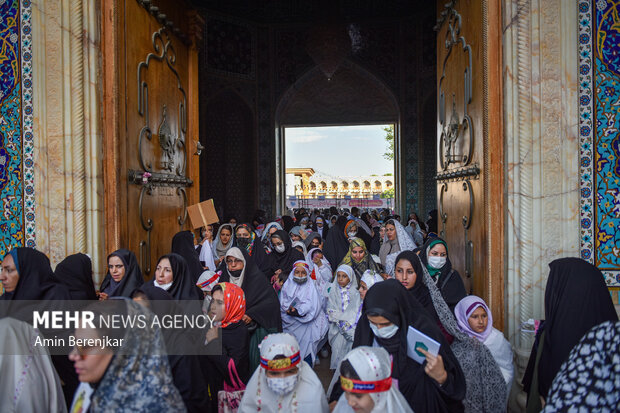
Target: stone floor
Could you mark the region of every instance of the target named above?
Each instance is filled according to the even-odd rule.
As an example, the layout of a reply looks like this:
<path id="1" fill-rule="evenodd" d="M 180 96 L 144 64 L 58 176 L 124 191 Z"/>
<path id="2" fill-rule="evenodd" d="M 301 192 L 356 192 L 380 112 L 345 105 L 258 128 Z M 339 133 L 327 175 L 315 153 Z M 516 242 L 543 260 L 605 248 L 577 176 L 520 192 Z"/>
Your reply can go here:
<path id="1" fill-rule="evenodd" d="M 332 379 L 334 372 L 334 370 L 329 369 L 331 357 L 331 353 L 329 353 L 327 357 L 323 358 L 319 356 L 320 363 L 315 365 L 313 369 L 322 383 L 326 392 Z M 329 346 L 326 347 L 329 348 Z"/>

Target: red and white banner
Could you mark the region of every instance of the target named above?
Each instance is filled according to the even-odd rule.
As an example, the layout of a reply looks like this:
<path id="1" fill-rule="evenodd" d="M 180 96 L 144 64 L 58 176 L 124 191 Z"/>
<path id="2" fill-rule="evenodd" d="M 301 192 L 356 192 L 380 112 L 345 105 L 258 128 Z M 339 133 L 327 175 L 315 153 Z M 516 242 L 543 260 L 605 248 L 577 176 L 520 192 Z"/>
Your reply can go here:
<path id="1" fill-rule="evenodd" d="M 357 198 L 349 199 L 334 198 L 318 199 L 305 199 L 289 198 L 286 202 L 287 208 L 292 209 L 302 208 L 319 209 L 329 208 L 333 206 L 340 208 L 348 208 L 357 207 L 362 209 L 393 208 L 394 204 L 394 198 L 374 199 L 361 199 Z"/>

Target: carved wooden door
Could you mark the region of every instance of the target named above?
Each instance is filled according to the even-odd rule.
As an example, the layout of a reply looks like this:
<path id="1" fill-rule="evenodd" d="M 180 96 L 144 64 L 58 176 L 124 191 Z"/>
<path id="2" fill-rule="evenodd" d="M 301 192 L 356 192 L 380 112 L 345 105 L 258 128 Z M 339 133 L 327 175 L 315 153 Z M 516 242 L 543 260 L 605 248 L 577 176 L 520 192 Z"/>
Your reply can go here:
<path id="1" fill-rule="evenodd" d="M 172 237 L 177 231 L 190 228 L 185 207 L 198 200 L 197 142 L 198 138 L 197 107 L 197 48 L 191 33 L 182 30 L 196 25 L 196 21 L 182 2 L 119 0 L 116 4 L 116 20 L 103 23 L 104 39 L 108 39 L 105 30 L 114 30 L 117 38 L 104 46 L 104 53 L 115 53 L 117 66 L 111 68 L 110 58 L 103 63 L 107 76 L 116 79 L 106 85 L 118 85 L 117 106 L 112 108 L 111 115 L 118 118 L 117 140 L 109 148 L 116 153 L 106 172 L 106 219 L 113 219 L 106 223 L 106 245 L 109 252 L 116 248 L 128 248 L 135 252 L 145 277 L 152 277 L 157 258 L 170 251 Z M 203 29 L 198 19 L 198 32 Z M 111 138 L 107 136 L 106 143 L 107 148 Z M 110 183 L 111 175 L 116 179 Z"/>
<path id="2" fill-rule="evenodd" d="M 503 310 L 503 166 L 503 143 L 501 123 L 501 26 L 499 1 L 481 0 L 461 0 L 447 3 L 438 2 L 437 45 L 438 82 L 437 91 L 438 110 L 437 135 L 438 154 L 437 169 L 437 191 L 440 235 L 447 240 L 450 258 L 454 267 L 462 274 L 468 290 L 487 299 L 501 329 Z"/>

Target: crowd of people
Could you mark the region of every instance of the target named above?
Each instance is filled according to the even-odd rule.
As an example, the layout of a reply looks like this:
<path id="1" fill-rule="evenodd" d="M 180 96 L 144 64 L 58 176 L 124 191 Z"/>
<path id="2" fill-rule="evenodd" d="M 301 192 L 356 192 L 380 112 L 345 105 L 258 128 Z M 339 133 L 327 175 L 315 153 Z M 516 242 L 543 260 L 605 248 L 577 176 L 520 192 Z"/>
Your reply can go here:
<path id="1" fill-rule="evenodd" d="M 178 335 L 172 339 L 159 329 L 127 329 L 119 336 L 134 350 L 129 354 L 117 354 L 112 350 L 75 346 L 68 355 L 53 355 L 31 344 L 44 333 L 32 327 L 30 320 L 9 316 L 0 319 L 0 412 L 106 412 L 110 411 L 241 412 L 506 412 L 514 378 L 513 350 L 501 331 L 493 327 L 493 314 L 484 299 L 468 293 L 461 275 L 452 267 L 446 241 L 437 236 L 437 211 L 431 211 L 426 222 L 413 213 L 404 220 L 386 210 L 307 210 L 303 208 L 269 221 L 261 210 L 246 224 L 230 216 L 224 223 L 177 233 L 171 240 L 171 252 L 158 259 L 153 278 L 146 283 L 134 252 L 122 248 L 108 255 L 106 276 L 98 287 L 94 285 L 91 259 L 82 253 L 69 256 L 52 270 L 48 257 L 32 248 L 15 248 L 2 258 L 1 280 L 4 290 L 0 300 L 87 300 L 95 313 L 111 311 L 106 303 L 122 303 L 122 313 L 147 317 L 174 312 L 177 304 L 215 320 L 198 337 Z M 522 384 L 528 396 L 527 411 L 620 411 L 620 323 L 600 270 L 579 258 L 563 258 L 552 261 L 545 293 L 545 319 L 538 326 L 530 360 Z M 216 343 L 222 347 L 218 354 L 179 354 L 184 341 L 195 341 L 204 346 Z M 83 327 L 74 330 L 75 337 L 115 337 L 116 331 Z M 313 367 L 326 362 L 334 373 L 329 383 L 322 383 Z M 168 302 L 170 307 L 154 307 L 153 302 Z"/>

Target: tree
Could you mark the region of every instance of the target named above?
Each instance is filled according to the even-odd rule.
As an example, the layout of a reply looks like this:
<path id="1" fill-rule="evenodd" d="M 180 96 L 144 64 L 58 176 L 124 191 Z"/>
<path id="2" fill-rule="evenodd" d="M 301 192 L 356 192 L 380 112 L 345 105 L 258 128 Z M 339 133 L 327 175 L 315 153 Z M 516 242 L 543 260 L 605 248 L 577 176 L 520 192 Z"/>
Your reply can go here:
<path id="1" fill-rule="evenodd" d="M 392 188 L 388 189 L 381 194 L 380 197 L 381 198 L 394 198 L 395 196 L 395 191 L 393 186 Z"/>
<path id="2" fill-rule="evenodd" d="M 387 149 L 385 153 L 383 155 L 384 158 L 391 161 L 394 160 L 394 126 L 393 124 L 389 126 L 382 129 L 386 132 L 386 134 L 385 139 L 387 143 Z"/>

